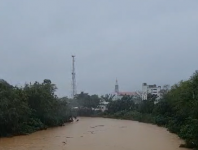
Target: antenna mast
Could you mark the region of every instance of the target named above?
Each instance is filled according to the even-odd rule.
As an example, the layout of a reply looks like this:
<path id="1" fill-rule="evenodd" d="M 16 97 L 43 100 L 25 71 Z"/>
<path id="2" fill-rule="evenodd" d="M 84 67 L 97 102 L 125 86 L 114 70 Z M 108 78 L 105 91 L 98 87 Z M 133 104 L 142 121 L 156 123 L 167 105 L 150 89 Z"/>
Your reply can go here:
<path id="1" fill-rule="evenodd" d="M 76 86 L 76 79 L 75 66 L 75 57 L 76 56 L 72 55 L 72 95 L 71 95 L 73 99 L 74 97 L 77 93 Z"/>

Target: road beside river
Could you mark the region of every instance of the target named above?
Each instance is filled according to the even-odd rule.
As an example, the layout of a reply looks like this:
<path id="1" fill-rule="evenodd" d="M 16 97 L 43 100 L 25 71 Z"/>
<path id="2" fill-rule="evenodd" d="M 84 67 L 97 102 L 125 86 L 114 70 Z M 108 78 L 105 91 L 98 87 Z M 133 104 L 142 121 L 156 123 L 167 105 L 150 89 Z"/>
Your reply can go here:
<path id="1" fill-rule="evenodd" d="M 80 118 L 80 121 L 78 122 L 69 123 L 62 127 L 53 128 L 41 131 L 25 136 L 18 136 L 11 138 L 4 138 L 0 139 L 0 150 L 188 150 L 186 149 L 180 149 L 179 146 L 183 142 L 175 135 L 170 133 L 164 128 L 158 127 L 153 125 L 136 122 L 134 121 L 118 120 L 102 118 Z"/>

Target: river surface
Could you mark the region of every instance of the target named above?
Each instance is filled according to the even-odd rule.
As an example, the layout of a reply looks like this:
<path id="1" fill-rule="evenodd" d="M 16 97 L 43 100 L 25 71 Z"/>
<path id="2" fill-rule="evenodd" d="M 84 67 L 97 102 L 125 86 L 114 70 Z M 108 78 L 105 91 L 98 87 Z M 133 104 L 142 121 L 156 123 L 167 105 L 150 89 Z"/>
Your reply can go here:
<path id="1" fill-rule="evenodd" d="M 100 118 L 80 118 L 79 122 L 69 123 L 62 127 L 53 128 L 41 131 L 36 132 L 32 134 L 24 136 L 18 136 L 10 138 L 0 138 L 0 150 L 188 150 L 186 149 L 180 149 L 179 145 L 184 142 L 175 135 L 170 133 L 164 128 L 158 127 L 153 125 L 141 123 L 133 121 L 119 120 Z"/>

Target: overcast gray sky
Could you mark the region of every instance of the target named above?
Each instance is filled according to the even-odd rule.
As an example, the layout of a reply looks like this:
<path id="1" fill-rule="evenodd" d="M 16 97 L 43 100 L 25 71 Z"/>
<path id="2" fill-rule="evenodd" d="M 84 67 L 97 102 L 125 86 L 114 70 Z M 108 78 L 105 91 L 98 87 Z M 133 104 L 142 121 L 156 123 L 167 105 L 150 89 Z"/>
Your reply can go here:
<path id="1" fill-rule="evenodd" d="M 105 94 L 113 91 L 116 78 L 118 78 L 121 91 L 132 91 L 141 90 L 141 86 L 143 82 L 160 85 L 169 84 L 173 84 L 183 79 L 188 79 L 198 67 L 198 0 L 30 0 L 0 0 L 0 77 L 12 84 L 22 85 L 26 82 L 41 81 L 46 78 L 56 84 L 58 88 L 58 96 L 71 95 L 71 55 L 76 54 L 76 68 L 77 88 L 78 92 L 83 91 L 93 94 Z"/>

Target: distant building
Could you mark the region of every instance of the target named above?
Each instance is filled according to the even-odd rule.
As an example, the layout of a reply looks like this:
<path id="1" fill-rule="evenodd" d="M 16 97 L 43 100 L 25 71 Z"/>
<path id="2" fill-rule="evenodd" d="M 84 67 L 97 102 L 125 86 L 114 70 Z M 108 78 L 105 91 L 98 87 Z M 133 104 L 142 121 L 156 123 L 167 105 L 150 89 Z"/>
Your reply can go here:
<path id="1" fill-rule="evenodd" d="M 115 96 L 114 97 L 113 100 L 117 100 L 122 98 L 124 96 L 138 96 L 138 93 L 136 92 L 120 92 L 119 89 L 118 81 L 116 80 L 115 88 L 114 93 L 111 94 Z"/>
<path id="2" fill-rule="evenodd" d="M 161 87 L 162 86 L 156 86 L 156 84 L 152 85 L 147 85 L 147 83 L 143 83 L 142 86 L 142 100 L 147 100 L 147 95 L 149 94 L 156 95 L 158 100 L 159 98 L 160 100 L 161 93 L 160 95 Z"/>
<path id="3" fill-rule="evenodd" d="M 109 102 L 104 102 L 106 101 L 102 102 L 101 102 L 98 109 L 102 111 L 103 112 L 107 110 L 107 104 L 108 106 Z"/>

